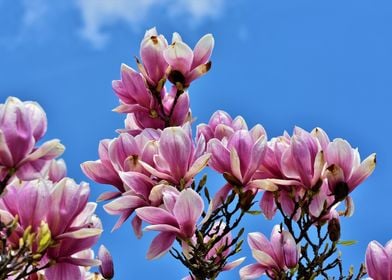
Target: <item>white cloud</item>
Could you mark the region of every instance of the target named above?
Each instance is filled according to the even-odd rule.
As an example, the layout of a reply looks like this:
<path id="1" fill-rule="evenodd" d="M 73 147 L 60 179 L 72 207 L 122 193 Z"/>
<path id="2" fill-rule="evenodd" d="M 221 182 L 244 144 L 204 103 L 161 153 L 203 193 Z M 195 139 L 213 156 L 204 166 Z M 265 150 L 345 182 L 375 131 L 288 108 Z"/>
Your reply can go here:
<path id="1" fill-rule="evenodd" d="M 47 0 L 22 0 L 18 4 L 22 12 L 18 17 L 13 19 L 12 25 L 14 26 L 13 32 L 0 38 L 0 46 L 10 49 L 12 49 L 18 46 L 23 43 L 27 39 L 33 37 L 37 42 L 44 35 L 46 28 L 46 20 L 49 13 L 49 4 Z M 8 7 L 3 7 L 5 11 L 7 8 Z"/>
<path id="2" fill-rule="evenodd" d="M 167 19 L 174 19 L 180 15 L 182 19 L 186 19 L 186 23 L 196 25 L 202 20 L 208 18 L 216 18 L 221 14 L 224 4 L 224 0 L 76 0 L 83 19 L 84 25 L 81 31 L 82 36 L 93 44 L 97 48 L 103 47 L 109 38 L 109 35 L 102 30 L 119 22 L 124 22 L 136 30 L 140 25 L 146 21 L 151 13 L 158 13 Z"/>
<path id="3" fill-rule="evenodd" d="M 110 28 L 117 24 L 125 24 L 135 31 L 139 31 L 146 23 L 151 22 L 151 17 L 160 17 L 162 21 L 170 21 L 174 23 L 186 24 L 190 27 L 196 27 L 205 20 L 218 18 L 221 14 L 225 5 L 224 0 L 69 0 L 64 2 L 48 0 L 21 0 L 18 4 L 21 8 L 22 13 L 15 19 L 16 29 L 14 33 L 6 37 L 0 38 L 0 46 L 6 47 L 11 49 L 23 43 L 27 40 L 33 39 L 36 43 L 41 41 L 51 35 L 56 26 L 56 22 L 61 21 L 61 16 L 68 15 L 67 11 L 76 11 L 82 20 L 82 25 L 78 30 L 80 35 L 85 39 L 91 43 L 93 47 L 100 48 L 104 47 L 110 37 Z M 0 3 L 3 9 L 4 2 L 0 0 Z"/>

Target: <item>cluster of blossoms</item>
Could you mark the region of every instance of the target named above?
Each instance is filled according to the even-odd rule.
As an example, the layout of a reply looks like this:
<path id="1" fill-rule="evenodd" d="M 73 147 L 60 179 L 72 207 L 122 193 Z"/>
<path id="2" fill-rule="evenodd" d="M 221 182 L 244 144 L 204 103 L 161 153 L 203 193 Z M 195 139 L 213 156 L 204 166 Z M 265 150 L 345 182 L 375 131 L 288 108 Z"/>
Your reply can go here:
<path id="1" fill-rule="evenodd" d="M 337 251 L 337 245 L 340 238 L 340 216 L 352 216 L 354 208 L 350 193 L 372 173 L 375 167 L 376 158 L 374 153 L 361 162 L 359 152 L 346 141 L 340 138 L 331 140 L 320 127 L 309 132 L 296 126 L 291 136 L 286 132 L 281 136 L 268 140 L 266 131 L 260 124 L 249 129 L 244 119 L 239 116 L 233 119 L 228 113 L 221 111 L 214 113 L 208 124 L 198 124 L 195 137 L 192 136 L 192 121 L 188 89 L 194 80 L 207 72 L 211 66 L 210 58 L 214 44 L 214 38 L 208 34 L 201 38 L 193 50 L 183 42 L 179 34 L 173 33 L 172 45 L 153 28 L 147 31 L 141 43 L 140 52 L 141 59 L 136 59 L 138 71 L 123 64 L 121 68 L 121 80 L 113 81 L 113 89 L 121 103 L 114 111 L 126 114 L 125 127 L 119 130 L 118 138 L 101 140 L 99 147 L 99 160 L 82 163 L 82 168 L 86 176 L 99 183 L 112 185 L 118 190 L 101 194 L 100 200 L 112 200 L 103 207 L 109 214 L 121 216 L 114 228 L 120 227 L 131 215 L 133 229 L 137 237 L 142 237 L 143 222 L 147 224 L 145 230 L 158 232 L 147 253 L 148 259 L 155 259 L 169 252 L 190 270 L 189 279 L 214 279 L 222 271 L 231 269 L 241 264 L 243 257 L 230 263 L 227 259 L 241 251 L 241 236 L 244 229 L 234 232 L 244 214 L 257 212 L 251 209 L 260 193 L 259 207 L 266 218 L 271 219 L 279 212 L 283 218 L 283 223 L 274 227 L 270 242 L 260 233 L 250 233 L 248 240 L 257 263 L 245 267 L 240 270 L 241 279 L 254 279 L 264 274 L 275 279 L 290 279 L 296 273 L 305 279 L 314 278 L 341 264 L 339 256 L 328 266 L 320 256 L 329 257 Z M 214 190 L 215 195 L 211 199 L 204 176 L 197 185 L 195 177 L 207 166 L 225 178 L 223 186 Z M 320 244 L 310 242 L 309 232 L 313 228 L 317 229 Z M 333 245 L 325 252 L 319 251 L 328 236 Z M 345 201 L 345 208 L 339 211 L 338 204 Z M 313 258 L 305 252 L 313 248 Z M 366 273 L 362 268 L 358 275 L 362 276 Z M 179 245 L 179 250 L 175 245 L 176 240 Z"/>
<path id="2" fill-rule="evenodd" d="M 39 105 L 33 102 L 23 102 L 14 97 L 9 97 L 4 104 L 0 104 L 0 227 L 0 279 L 45 279 L 52 280 L 85 279 L 97 279 L 101 276 L 89 272 L 86 268 L 92 266 L 101 265 L 101 261 L 94 258 L 94 254 L 91 248 L 97 241 L 102 231 L 102 226 L 98 217 L 94 215 L 96 203 L 87 202 L 90 190 L 87 183 L 77 183 L 66 176 L 66 167 L 64 161 L 55 159 L 63 153 L 65 147 L 57 140 L 50 140 L 38 146 L 38 142 L 46 132 L 47 126 L 47 121 L 45 113 Z M 104 267 L 111 267 L 111 260 L 106 257 Z M 104 256 L 105 250 L 103 246 L 100 254 Z"/>
<path id="3" fill-rule="evenodd" d="M 255 279 L 263 275 L 273 279 L 314 279 L 319 276 L 327 278 L 329 272 L 337 267 L 340 279 L 345 279 L 338 249 L 340 238 L 340 217 L 353 215 L 354 205 L 350 193 L 373 173 L 377 161 L 374 153 L 361 162 L 359 152 L 341 138 L 331 140 L 321 128 L 315 128 L 310 132 L 295 126 L 292 136 L 287 133 L 269 140 L 265 129 L 259 124 L 249 128 L 242 117 L 233 118 L 223 110 L 215 112 L 207 124 L 199 124 L 193 137 L 189 94 L 188 90 L 192 82 L 209 71 L 214 40 L 210 33 L 201 38 L 193 50 L 174 32 L 171 44 L 153 28 L 147 31 L 141 43 L 140 60 L 136 59 L 138 71 L 126 65 L 121 65 L 121 79 L 113 82 L 113 89 L 121 103 L 114 111 L 126 114 L 125 125 L 115 139 L 104 139 L 99 143 L 99 160 L 85 162 L 81 166 L 86 176 L 98 183 L 113 185 L 116 190 L 101 194 L 98 201 L 108 201 L 103 208 L 110 214 L 119 216 L 115 230 L 130 218 L 135 235 L 141 239 L 143 230 L 158 232 L 147 252 L 147 259 L 157 259 L 168 252 L 190 271 L 184 279 L 194 280 L 215 279 L 222 272 L 238 267 L 246 258 L 230 259 L 241 251 L 244 228 L 236 229 L 245 215 L 261 212 L 269 221 L 278 213 L 283 217 L 282 223 L 274 226 L 269 240 L 260 232 L 248 233 L 248 242 L 256 262 L 240 269 L 240 279 Z M 96 204 L 88 202 L 89 186 L 85 183 L 78 184 L 66 176 L 65 162 L 56 159 L 65 149 L 56 139 L 36 146 L 46 131 L 46 115 L 37 104 L 10 98 L 0 108 L 0 250 L 0 279 L 112 279 L 114 274 L 111 258 L 105 247 L 101 247 L 96 260 L 91 249 L 97 241 L 102 231 L 101 221 L 94 215 Z M 366 264 L 369 276 L 375 280 L 392 278 L 391 243 L 383 247 L 374 240 L 369 245 L 366 255 Z M 206 188 L 206 176 L 199 175 L 206 166 L 223 176 L 224 182 L 220 188 Z M 99 265 L 100 274 L 89 272 L 88 267 Z M 367 272 L 362 265 L 355 279 L 363 277 Z M 354 279 L 351 269 L 346 279 Z M 258 199 L 259 209 L 254 208 Z M 345 208 L 338 206 L 343 201 Z"/>

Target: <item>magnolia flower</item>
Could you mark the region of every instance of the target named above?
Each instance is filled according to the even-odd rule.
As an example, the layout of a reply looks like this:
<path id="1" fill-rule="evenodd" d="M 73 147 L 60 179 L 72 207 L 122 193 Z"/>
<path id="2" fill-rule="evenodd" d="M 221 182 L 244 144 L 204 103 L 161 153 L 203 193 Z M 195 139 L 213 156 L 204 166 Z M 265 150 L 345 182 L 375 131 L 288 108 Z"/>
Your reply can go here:
<path id="1" fill-rule="evenodd" d="M 248 243 L 251 248 L 253 257 L 256 259 L 257 263 L 245 266 L 240 271 L 240 276 L 242 280 L 246 280 L 255 279 L 266 273 L 270 277 L 277 276 L 277 273 L 296 267 L 298 262 L 300 253 L 299 254 L 300 247 L 296 244 L 294 239 L 288 231 L 282 230 L 279 225 L 275 225 L 271 235 L 270 242 L 263 234 L 256 232 L 248 234 Z"/>
<path id="2" fill-rule="evenodd" d="M 147 230 L 152 230 L 161 232 L 152 242 L 148 251 L 147 256 L 148 259 L 157 259 L 168 251 L 177 237 L 183 240 L 188 240 L 193 237 L 196 229 L 196 224 L 202 213 L 204 206 L 203 200 L 196 192 L 189 188 L 179 192 L 174 188 L 171 190 L 165 190 L 163 193 L 163 204 L 162 208 L 149 206 L 136 209 L 136 213 L 141 219 L 151 224 L 144 229 Z"/>
<path id="3" fill-rule="evenodd" d="M 369 242 L 366 252 L 366 267 L 368 275 L 374 280 L 392 280 L 392 241 L 389 241 L 384 247 L 376 241 Z"/>
<path id="4" fill-rule="evenodd" d="M 161 199 L 157 202 L 151 198 L 150 201 L 151 192 L 155 184 L 155 182 L 149 177 L 143 174 L 135 172 L 121 172 L 120 176 L 124 182 L 124 186 L 126 190 L 121 196 L 116 198 L 108 204 L 104 205 L 104 209 L 111 215 L 120 215 L 120 217 L 113 229 L 117 229 L 131 216 L 135 209 L 146 206 L 157 206 L 161 204 Z M 135 233 L 137 237 L 141 237 L 141 223 L 140 218 L 136 216 L 132 223 Z"/>
<path id="5" fill-rule="evenodd" d="M 211 117 L 208 124 L 201 123 L 197 127 L 197 137 L 204 136 L 207 143 L 211 138 L 216 138 L 221 141 L 224 137 L 229 138 L 235 131 L 240 130 L 248 130 L 247 124 L 244 119 L 240 116 L 238 116 L 233 120 L 229 114 L 223 111 L 217 110 Z M 261 134 L 267 135 L 264 129 L 261 125 L 257 125 L 255 129 L 259 129 Z"/>
<path id="6" fill-rule="evenodd" d="M 31 180 L 42 176 L 41 171 L 49 164 L 50 160 L 57 157 L 63 153 L 64 147 L 57 139 L 44 142 L 41 146 L 36 147 L 37 143 L 46 132 L 47 122 L 45 113 L 37 103 L 31 102 L 23 102 L 15 97 L 9 97 L 4 104 L 0 104 L 0 179 L 14 171 L 17 177 L 23 180 Z"/>
<path id="7" fill-rule="evenodd" d="M 164 58 L 163 53 L 167 49 L 168 45 L 167 41 L 163 35 L 158 35 L 156 28 L 155 27 L 146 31 L 144 38 L 141 43 L 140 48 L 140 55 L 143 63 L 138 62 L 138 67 L 143 76 L 147 80 L 148 84 L 155 87 L 159 87 L 159 84 L 163 82 L 161 81 L 166 78 L 166 73 L 168 66 L 168 64 Z"/>
<path id="8" fill-rule="evenodd" d="M 98 183 L 114 185 L 119 191 L 105 193 L 100 196 L 99 200 L 108 200 L 119 196 L 126 191 L 124 184 L 119 174 L 120 172 L 129 171 L 140 172 L 149 175 L 149 173 L 144 171 L 144 170 L 140 163 L 140 159 L 148 163 L 152 163 L 153 157 L 157 152 L 156 140 L 160 137 L 160 132 L 152 129 L 146 129 L 140 134 L 135 136 L 125 133 L 120 134 L 119 137 L 112 140 L 105 139 L 100 142 L 98 153 L 100 159 L 95 161 L 88 161 L 83 163 L 81 167 L 86 176 Z"/>
<path id="9" fill-rule="evenodd" d="M 178 89 L 182 90 L 185 88 L 189 87 L 190 83 L 194 80 L 208 72 L 211 66 L 211 62 L 209 61 L 214 45 L 214 39 L 211 34 L 207 34 L 200 39 L 193 50 L 186 44 L 182 40 L 182 39 L 178 33 L 174 33 L 171 45 L 163 51 L 164 58 L 170 67 L 168 78 Z"/>
<path id="10" fill-rule="evenodd" d="M 230 184 L 235 186 L 242 187 L 246 189 L 268 189 L 272 191 L 277 190 L 276 186 L 270 185 L 261 185 L 262 180 L 255 180 L 254 175 L 259 167 L 263 157 L 265 145 L 266 143 L 265 136 L 258 128 L 250 131 L 244 130 L 239 130 L 233 133 L 230 137 L 222 139 L 222 142 L 215 138 L 214 138 L 209 141 L 207 147 L 207 152 L 211 153 L 211 159 L 209 163 L 210 167 L 218 172 L 223 174 Z"/>
<path id="11" fill-rule="evenodd" d="M 98 252 L 98 258 L 101 262 L 101 265 L 99 266 L 99 270 L 102 276 L 106 279 L 112 279 L 114 276 L 114 270 L 112 257 L 110 253 L 104 245 L 101 245 Z"/>
<path id="12" fill-rule="evenodd" d="M 158 151 L 157 155 L 154 155 L 154 165 L 149 164 L 146 162 L 141 162 L 142 166 L 150 173 L 157 178 L 165 180 L 172 184 L 183 188 L 188 186 L 193 180 L 194 176 L 200 172 L 207 164 L 210 157 L 209 153 L 204 154 L 204 139 L 199 139 L 198 143 L 195 145 L 192 139 L 190 127 L 187 125 L 183 127 L 171 127 L 164 129 L 158 142 Z"/>
<path id="13" fill-rule="evenodd" d="M 87 202 L 89 194 L 89 187 L 86 183 L 76 184 L 72 179 L 64 178 L 58 183 L 42 180 L 36 180 L 23 183 L 19 185 L 15 182 L 7 186 L 7 191 L 0 201 L 0 219 L 10 219 L 14 220 L 17 215 L 19 217 L 17 226 L 8 241 L 17 246 L 20 237 L 22 237 L 26 229 L 30 227 L 32 232 L 38 233 L 42 231 L 42 222 L 46 225 L 49 236 L 44 243 L 40 242 L 32 249 L 45 254 L 43 260 L 56 262 L 45 270 L 45 275 L 48 280 L 55 280 L 82 279 L 79 266 L 91 266 L 100 264 L 95 260 L 78 257 L 77 253 L 90 248 L 96 243 L 102 231 L 101 221 L 94 214 L 96 204 Z"/>
<path id="14" fill-rule="evenodd" d="M 353 149 L 349 143 L 342 139 L 335 139 L 329 143 L 325 151 L 325 158 L 327 165 L 324 176 L 328 179 L 329 188 L 331 192 L 335 197 L 335 199 L 339 201 L 345 199 L 349 193 L 350 193 L 368 177 L 372 174 L 376 164 L 376 154 L 372 154 L 363 161 L 361 162 L 358 149 Z"/>

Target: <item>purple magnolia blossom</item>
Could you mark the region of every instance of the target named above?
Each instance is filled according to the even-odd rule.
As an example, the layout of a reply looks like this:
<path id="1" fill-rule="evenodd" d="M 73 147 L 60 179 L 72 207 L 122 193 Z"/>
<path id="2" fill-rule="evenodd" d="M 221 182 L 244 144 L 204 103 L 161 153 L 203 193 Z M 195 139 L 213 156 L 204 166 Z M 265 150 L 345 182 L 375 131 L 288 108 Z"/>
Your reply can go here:
<path id="1" fill-rule="evenodd" d="M 120 134 L 119 137 L 112 140 L 106 139 L 101 141 L 98 150 L 100 160 L 84 162 L 81 166 L 86 176 L 98 183 L 114 185 L 119 190 L 116 192 L 111 192 L 102 194 L 99 200 L 105 200 L 114 198 L 120 196 L 126 189 L 119 173 L 129 171 L 140 172 L 149 175 L 149 173 L 144 170 L 140 163 L 141 159 L 142 160 L 148 163 L 152 163 L 153 156 L 157 153 L 157 146 L 156 141 L 160 136 L 160 131 L 151 129 L 147 129 L 135 136 L 125 133 Z"/>
<path id="2" fill-rule="evenodd" d="M 101 262 L 101 265 L 99 266 L 99 270 L 102 276 L 106 279 L 112 279 L 114 276 L 114 269 L 112 257 L 110 253 L 104 245 L 101 245 L 98 252 L 98 258 Z"/>
<path id="3" fill-rule="evenodd" d="M 272 231 L 270 241 L 261 233 L 256 232 L 248 234 L 248 243 L 252 251 L 252 255 L 256 259 L 257 263 L 245 266 L 240 271 L 240 276 L 242 280 L 246 280 L 255 279 L 266 273 L 270 277 L 274 277 L 281 271 L 286 271 L 297 266 L 299 260 L 300 250 L 299 244 L 297 245 L 293 237 L 288 231 L 282 230 L 279 225 L 275 225 Z"/>
<path id="4" fill-rule="evenodd" d="M 369 276 L 373 280 L 392 280 L 392 241 L 389 241 L 384 247 L 376 241 L 369 242 L 366 252 L 366 266 L 367 272 Z"/>
<path id="5" fill-rule="evenodd" d="M 242 187 L 245 189 L 267 189 L 273 191 L 277 189 L 274 185 L 259 184 L 265 182 L 262 180 L 258 180 L 253 177 L 259 167 L 264 155 L 264 150 L 266 143 L 265 134 L 257 126 L 250 131 L 242 129 L 234 132 L 231 136 L 223 138 L 221 141 L 215 138 L 211 139 L 208 143 L 207 150 L 212 155 L 209 164 L 210 167 L 218 172 L 223 174 L 230 184 L 235 186 Z"/>
<path id="6" fill-rule="evenodd" d="M 172 44 L 165 49 L 163 53 L 164 58 L 170 67 L 168 78 L 178 89 L 183 89 L 189 87 L 190 83 L 194 80 L 208 72 L 211 66 L 211 62 L 209 61 L 214 45 L 214 39 L 211 34 L 207 34 L 200 39 L 193 50 L 188 45 L 183 42 L 181 36 L 177 33 L 173 33 Z"/>
<path id="7" fill-rule="evenodd" d="M 200 137 L 200 135 L 203 135 L 207 143 L 211 138 L 216 138 L 221 141 L 224 137 L 229 138 L 235 131 L 240 130 L 248 130 L 248 127 L 245 121 L 241 116 L 237 116 L 234 120 L 231 117 L 227 112 L 221 110 L 217 110 L 211 117 L 208 124 L 201 123 L 197 127 L 197 137 Z M 267 135 L 264 129 L 261 125 L 257 125 L 255 129 L 259 129 L 261 134 Z"/>
<path id="8" fill-rule="evenodd" d="M 119 174 L 124 183 L 126 190 L 123 194 L 104 206 L 104 208 L 110 215 L 120 215 L 120 217 L 113 229 L 117 229 L 131 216 L 135 209 L 146 206 L 159 206 L 162 202 L 162 198 L 154 194 L 159 193 L 164 189 L 162 185 L 158 185 L 149 177 L 141 173 L 133 172 L 123 172 Z M 141 229 L 141 220 L 137 215 L 132 222 L 133 229 L 137 237 L 141 237 L 142 234 Z M 155 191 L 153 191 L 154 185 L 155 187 Z"/>
<path id="9" fill-rule="evenodd" d="M 349 193 L 350 193 L 368 177 L 372 174 L 376 164 L 376 154 L 372 154 L 363 161 L 361 162 L 358 149 L 353 149 L 349 143 L 342 139 L 335 139 L 328 144 L 325 151 L 325 158 L 327 165 L 324 176 L 327 177 L 330 191 L 334 195 L 336 200 L 342 200 L 346 198 Z"/>
<path id="10" fill-rule="evenodd" d="M 37 147 L 36 145 L 46 132 L 47 122 L 45 113 L 38 104 L 31 101 L 23 102 L 15 97 L 8 97 L 5 104 L 0 104 L 0 180 L 6 176 L 15 174 L 19 179 L 26 180 L 31 180 L 42 176 L 41 172 L 45 169 L 52 159 L 57 157 L 63 153 L 64 147 L 57 139 L 44 142 L 41 146 Z"/>
<path id="11" fill-rule="evenodd" d="M 138 67 L 140 71 L 144 77 L 147 81 L 149 85 L 159 89 L 159 86 L 162 86 L 163 80 L 166 79 L 166 73 L 168 68 L 168 64 L 164 58 L 163 51 L 167 49 L 168 45 L 167 41 L 163 35 L 159 35 L 155 27 L 146 31 L 144 38 L 141 43 L 140 48 L 140 55 L 143 63 L 138 62 Z"/>
<path id="12" fill-rule="evenodd" d="M 81 258 L 76 255 L 80 252 L 90 248 L 96 243 L 102 231 L 101 221 L 94 215 L 96 204 L 87 202 L 89 194 L 89 187 L 86 183 L 76 184 L 72 179 L 64 178 L 59 183 L 54 183 L 44 180 L 37 180 L 24 182 L 20 185 L 15 181 L 7 186 L 7 191 L 0 200 L 0 207 L 1 219 L 13 220 L 17 216 L 19 217 L 17 226 L 8 241 L 18 247 L 18 240 L 29 226 L 32 232 L 38 232 L 42 223 L 46 223 L 50 231 L 51 237 L 51 244 L 47 249 L 42 261 L 55 261 L 54 265 L 45 270 L 45 277 L 49 280 L 83 279 L 79 266 L 90 266 L 100 264 L 96 260 Z"/>
<path id="13" fill-rule="evenodd" d="M 152 242 L 147 254 L 147 259 L 154 259 L 158 258 L 167 252 L 171 247 L 176 238 L 176 237 L 185 241 L 191 239 L 195 233 L 197 221 L 198 221 L 203 211 L 204 205 L 202 198 L 194 191 L 189 188 L 179 192 L 174 188 L 163 191 L 163 200 L 164 204 L 160 207 L 155 207 L 149 206 L 136 209 L 136 212 L 139 218 L 151 224 L 144 229 L 147 230 L 152 230 L 161 232 Z"/>
<path id="14" fill-rule="evenodd" d="M 210 157 L 210 153 L 204 153 L 205 147 L 204 139 L 201 138 L 196 144 L 192 140 L 190 127 L 187 125 L 183 127 L 171 127 L 164 129 L 158 142 L 158 153 L 154 157 L 154 164 L 152 165 L 146 162 L 141 162 L 142 166 L 150 173 L 158 179 L 166 180 L 170 184 L 183 188 L 188 186 L 192 183 L 194 176 L 200 172 L 207 164 Z"/>
<path id="15" fill-rule="evenodd" d="M 271 140 L 267 145 L 266 154 L 258 172 L 258 177 L 268 179 L 265 183 L 275 184 L 281 186 L 296 186 L 309 189 L 317 185 L 321 175 L 324 165 L 324 161 L 323 152 L 320 144 L 317 138 L 310 133 L 296 126 L 291 137 L 286 133 L 282 136 Z"/>

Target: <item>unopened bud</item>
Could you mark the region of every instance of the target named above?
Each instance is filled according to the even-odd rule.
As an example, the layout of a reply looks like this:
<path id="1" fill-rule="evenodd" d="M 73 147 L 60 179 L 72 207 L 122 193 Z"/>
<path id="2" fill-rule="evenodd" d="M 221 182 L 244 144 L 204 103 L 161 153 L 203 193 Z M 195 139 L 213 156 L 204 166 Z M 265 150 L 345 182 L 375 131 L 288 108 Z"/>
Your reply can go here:
<path id="1" fill-rule="evenodd" d="M 98 252 L 98 258 L 101 262 L 101 265 L 99 266 L 99 270 L 102 275 L 105 279 L 112 279 L 114 276 L 114 270 L 112 257 L 111 255 L 104 245 L 101 245 Z"/>
<path id="2" fill-rule="evenodd" d="M 255 194 L 250 190 L 245 191 L 247 192 L 241 193 L 240 194 L 240 201 L 241 209 L 245 210 L 243 211 L 248 211 L 252 205 L 253 200 L 255 196 Z"/>
<path id="3" fill-rule="evenodd" d="M 328 229 L 329 239 L 333 242 L 335 242 L 339 240 L 340 238 L 340 223 L 338 218 L 332 218 L 328 223 Z"/>

